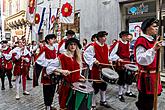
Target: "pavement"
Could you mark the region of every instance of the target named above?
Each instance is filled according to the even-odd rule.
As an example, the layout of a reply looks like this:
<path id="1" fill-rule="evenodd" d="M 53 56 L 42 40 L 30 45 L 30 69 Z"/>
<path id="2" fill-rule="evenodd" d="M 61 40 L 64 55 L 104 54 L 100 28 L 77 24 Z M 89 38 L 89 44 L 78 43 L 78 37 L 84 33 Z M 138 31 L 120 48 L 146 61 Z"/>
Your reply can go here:
<path id="1" fill-rule="evenodd" d="M 32 81 L 27 80 L 27 91 L 29 91 L 31 95 L 27 96 L 23 95 L 21 83 L 20 86 L 20 100 L 16 100 L 15 97 L 16 93 L 15 90 L 15 82 L 11 82 L 13 83 L 13 88 L 11 89 L 9 89 L 7 78 L 6 77 L 5 83 L 5 87 L 6 89 L 2 91 L 1 89 L 0 92 L 0 110 L 44 110 L 44 106 L 42 89 L 42 85 L 37 86 L 39 87 L 33 88 L 32 85 Z M 118 86 L 115 84 L 109 84 L 108 87 L 106 94 L 106 98 L 108 102 L 111 106 L 112 107 L 108 109 L 101 106 L 99 104 L 100 95 L 98 93 L 96 98 L 97 102 L 97 109 L 100 110 L 137 110 L 135 103 L 137 100 L 137 98 L 132 98 L 125 96 L 125 102 L 120 102 L 117 97 L 118 91 Z M 161 96 L 158 97 L 158 110 L 164 110 L 165 108 L 165 89 L 163 88 L 164 91 L 162 92 Z M 53 100 L 53 105 L 57 107 L 57 109 L 59 109 L 58 100 L 58 94 L 55 93 L 54 102 Z M 132 86 L 131 90 L 137 95 L 139 95 L 138 94 L 135 82 Z M 32 78 L 32 75 L 31 76 Z"/>

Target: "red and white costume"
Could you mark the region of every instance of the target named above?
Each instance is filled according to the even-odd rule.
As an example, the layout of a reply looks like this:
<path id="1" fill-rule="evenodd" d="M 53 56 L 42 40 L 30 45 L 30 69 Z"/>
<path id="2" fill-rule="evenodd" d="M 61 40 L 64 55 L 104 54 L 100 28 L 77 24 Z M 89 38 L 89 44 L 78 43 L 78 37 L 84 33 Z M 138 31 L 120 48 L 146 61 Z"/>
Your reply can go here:
<path id="1" fill-rule="evenodd" d="M 65 54 L 61 54 L 60 56 L 51 62 L 49 64 L 47 68 L 47 70 L 46 68 L 48 74 L 52 74 L 55 69 L 60 68 L 64 70 L 68 70 L 71 71 L 75 70 L 80 69 L 80 66 L 74 57 L 71 57 Z M 65 107 L 66 109 L 66 102 L 69 95 L 69 92 L 71 84 L 78 81 L 80 78 L 80 72 L 76 72 L 73 74 L 71 74 L 67 76 L 63 76 L 64 78 L 64 82 L 62 82 L 62 83 L 59 94 L 59 100 L 60 108 L 64 109 Z"/>
<path id="2" fill-rule="evenodd" d="M 91 71 L 91 78 L 94 79 L 100 80 L 100 74 L 99 67 L 93 63 L 96 61 L 99 61 L 97 62 L 107 64 L 109 63 L 109 53 L 108 49 L 109 51 L 107 44 L 102 44 L 97 41 L 95 42 L 87 48 L 84 52 L 84 59 L 85 61 L 88 65 Z M 93 86 L 95 94 L 98 94 L 96 93 L 100 92 L 100 95 L 101 99 L 99 99 L 103 102 L 106 102 L 106 98 L 105 93 L 106 93 L 107 85 L 105 82 L 97 83 L 98 82 L 93 82 Z M 96 98 L 95 100 L 96 96 L 94 95 L 93 94 L 92 101 L 92 106 L 96 106 Z"/>
<path id="3" fill-rule="evenodd" d="M 45 49 L 42 49 L 41 54 L 39 53 L 41 56 L 40 58 L 46 59 L 41 61 L 45 61 L 43 62 L 45 63 L 41 64 L 44 68 L 42 72 L 42 74 L 41 83 L 50 85 L 51 83 L 52 85 L 51 79 L 48 78 L 46 71 L 47 64 L 52 60 L 56 58 L 56 49 L 52 46 L 47 45 L 43 48 Z"/>
<path id="4" fill-rule="evenodd" d="M 17 47 L 12 50 L 12 55 L 13 63 L 15 64 L 14 69 L 14 74 L 15 76 L 20 75 L 26 75 L 28 71 L 27 72 L 27 68 L 29 65 L 31 54 L 27 48 L 25 48 L 22 50 L 21 48 Z M 25 60 L 22 60 L 22 56 L 24 59 Z"/>
<path id="5" fill-rule="evenodd" d="M 11 49 L 12 48 L 8 47 L 2 50 L 4 51 L 2 52 L 4 56 L 4 68 L 7 70 L 12 70 L 12 59 L 11 61 L 12 57 L 11 52 L 10 54 Z"/>
<path id="6" fill-rule="evenodd" d="M 19 83 L 21 75 L 22 75 L 22 79 L 23 93 L 27 94 L 28 96 L 29 94 L 26 90 L 26 77 L 28 73 L 29 69 L 28 70 L 31 55 L 30 51 L 25 47 L 23 49 L 19 47 L 17 47 L 12 50 L 12 55 L 13 63 L 15 64 L 14 69 L 14 76 L 16 76 L 16 83 L 15 81 L 16 85 L 16 90 L 17 94 L 16 95 L 16 99 L 19 99 Z"/>
<path id="7" fill-rule="evenodd" d="M 152 47 L 154 46 L 155 42 L 155 41 L 152 36 L 149 36 L 145 35 L 143 36 L 138 38 L 135 44 L 135 55 L 134 53 L 136 60 L 136 61 L 138 65 L 140 72 L 138 75 L 138 79 L 137 86 L 139 91 L 146 94 L 154 94 L 154 86 L 156 82 L 155 83 L 156 79 L 156 74 L 158 73 L 154 72 L 156 73 L 147 73 L 151 71 L 156 71 L 157 53 Z M 159 95 L 162 91 L 162 87 L 160 79 L 160 75 L 159 73 L 158 82 L 158 93 Z M 147 79 L 149 78 L 150 80 Z"/>
<path id="8" fill-rule="evenodd" d="M 130 45 L 128 41 L 124 42 L 121 40 L 118 41 L 113 45 L 112 46 L 110 49 L 111 49 L 110 52 L 111 50 L 110 55 L 110 59 L 113 61 L 117 61 L 119 59 L 128 60 L 129 62 L 130 58 L 129 59 L 130 55 L 129 46 Z"/>
<path id="9" fill-rule="evenodd" d="M 101 45 L 97 40 L 96 42 L 90 45 L 84 52 L 84 59 L 85 61 L 89 66 L 92 71 L 91 70 L 92 74 L 91 72 L 91 78 L 96 79 L 100 79 L 100 76 L 99 69 L 96 65 L 92 64 L 97 60 L 101 63 L 108 64 L 109 62 L 109 58 L 108 54 L 109 56 L 108 48 L 107 44 Z"/>

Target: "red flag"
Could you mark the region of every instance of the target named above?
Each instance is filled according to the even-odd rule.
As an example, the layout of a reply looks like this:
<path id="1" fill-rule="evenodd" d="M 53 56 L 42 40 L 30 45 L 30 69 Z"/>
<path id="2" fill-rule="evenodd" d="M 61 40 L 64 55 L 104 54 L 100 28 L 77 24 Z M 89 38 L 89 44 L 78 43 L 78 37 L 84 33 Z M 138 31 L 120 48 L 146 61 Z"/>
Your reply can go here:
<path id="1" fill-rule="evenodd" d="M 32 14 L 33 14 L 35 7 L 35 0 L 29 0 L 29 13 Z"/>

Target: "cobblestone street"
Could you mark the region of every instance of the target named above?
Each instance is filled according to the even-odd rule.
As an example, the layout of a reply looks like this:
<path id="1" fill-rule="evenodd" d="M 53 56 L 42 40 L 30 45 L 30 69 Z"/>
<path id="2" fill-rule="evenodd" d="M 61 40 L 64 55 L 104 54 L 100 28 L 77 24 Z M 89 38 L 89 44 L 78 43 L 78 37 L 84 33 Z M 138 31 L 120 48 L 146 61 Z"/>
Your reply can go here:
<path id="1" fill-rule="evenodd" d="M 0 90 L 0 110 L 44 110 L 43 96 L 42 91 L 42 85 L 39 86 L 35 88 L 32 87 L 32 81 L 27 81 L 27 91 L 31 92 L 30 93 L 30 95 L 28 96 L 23 95 L 22 92 L 22 87 L 19 89 L 21 89 L 20 94 L 20 100 L 16 100 L 15 98 L 15 82 L 13 82 L 13 86 L 14 86 L 12 89 L 9 89 L 8 84 L 7 77 L 6 79 L 6 84 L 5 88 L 6 88 L 4 91 Z M 106 109 L 100 106 L 99 105 L 99 95 L 98 93 L 97 102 L 97 108 L 100 110 L 137 110 L 135 104 L 135 103 L 137 99 L 135 98 L 130 98 L 125 96 L 125 98 L 126 102 L 124 103 L 119 101 L 117 97 L 118 86 L 116 85 L 108 85 L 107 98 L 107 99 L 110 104 L 112 108 L 110 109 Z M 159 96 L 158 110 L 164 110 L 165 106 L 165 93 L 164 91 L 160 97 Z M 57 97 L 58 97 L 57 94 L 55 96 L 53 105 L 59 108 Z M 137 85 L 133 84 L 132 91 L 137 94 L 136 86 Z M 31 76 L 32 78 L 32 75 Z"/>

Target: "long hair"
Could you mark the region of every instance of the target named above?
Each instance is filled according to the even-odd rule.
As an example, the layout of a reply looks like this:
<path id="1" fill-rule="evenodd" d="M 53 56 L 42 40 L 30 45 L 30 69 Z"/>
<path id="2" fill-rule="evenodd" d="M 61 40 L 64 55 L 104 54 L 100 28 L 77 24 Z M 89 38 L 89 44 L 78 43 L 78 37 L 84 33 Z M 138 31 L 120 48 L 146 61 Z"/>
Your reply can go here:
<path id="1" fill-rule="evenodd" d="M 74 53 L 74 56 L 76 60 L 78 63 L 79 65 L 81 62 L 81 54 L 80 50 L 77 45 L 76 43 L 76 49 Z M 67 52 L 70 52 L 69 48 L 70 44 L 69 44 L 67 48 Z"/>

